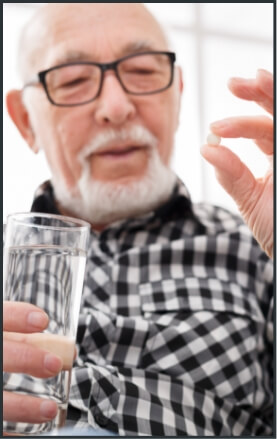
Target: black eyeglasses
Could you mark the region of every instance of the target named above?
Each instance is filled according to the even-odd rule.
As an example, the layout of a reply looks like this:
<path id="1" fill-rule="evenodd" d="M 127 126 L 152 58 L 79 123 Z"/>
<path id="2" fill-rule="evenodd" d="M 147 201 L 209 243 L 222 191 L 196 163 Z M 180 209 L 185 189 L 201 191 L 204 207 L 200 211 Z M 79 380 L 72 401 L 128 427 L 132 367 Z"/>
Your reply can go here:
<path id="1" fill-rule="evenodd" d="M 83 62 L 73 62 L 59 65 L 43 71 L 39 72 L 36 80 L 26 83 L 23 88 L 41 83 L 50 102 L 55 105 L 67 107 L 81 105 L 91 102 L 100 95 L 104 77 L 104 73 L 108 70 L 113 70 L 117 78 L 125 92 L 135 95 L 147 95 L 161 92 L 170 87 L 173 81 L 174 73 L 174 63 L 176 59 L 176 55 L 172 52 L 156 51 L 148 51 L 142 53 L 134 54 L 123 57 L 113 62 L 107 63 Z"/>

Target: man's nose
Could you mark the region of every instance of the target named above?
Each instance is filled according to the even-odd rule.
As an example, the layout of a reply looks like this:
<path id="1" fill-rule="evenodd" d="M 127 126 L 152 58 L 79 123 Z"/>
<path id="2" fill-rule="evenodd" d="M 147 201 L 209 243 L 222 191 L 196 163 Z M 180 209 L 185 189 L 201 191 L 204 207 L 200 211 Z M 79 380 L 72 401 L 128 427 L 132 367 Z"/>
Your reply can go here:
<path id="1" fill-rule="evenodd" d="M 116 76 L 113 72 L 106 72 L 104 76 L 101 92 L 96 102 L 96 106 L 95 117 L 98 124 L 105 125 L 120 125 L 132 119 L 135 115 L 136 111 L 135 106 L 130 97 L 124 90 Z"/>

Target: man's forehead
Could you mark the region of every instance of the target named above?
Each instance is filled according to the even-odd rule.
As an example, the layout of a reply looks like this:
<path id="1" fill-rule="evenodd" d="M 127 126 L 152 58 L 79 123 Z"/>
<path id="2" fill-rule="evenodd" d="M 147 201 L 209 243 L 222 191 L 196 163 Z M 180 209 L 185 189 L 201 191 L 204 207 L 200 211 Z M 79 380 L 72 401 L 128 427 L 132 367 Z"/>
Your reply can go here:
<path id="1" fill-rule="evenodd" d="M 48 4 L 49 6 L 43 8 L 37 18 L 41 22 L 44 32 L 40 31 L 41 41 L 44 41 L 44 50 L 38 50 L 43 59 L 41 68 L 47 68 L 57 64 L 70 61 L 87 60 L 109 62 L 115 58 L 145 50 L 163 50 L 167 48 L 167 42 L 161 27 L 147 10 L 140 4 L 93 4 L 72 4 Z M 113 55 L 108 55 L 111 59 L 105 59 L 105 54 L 102 54 L 106 47 L 112 48 Z"/>
<path id="2" fill-rule="evenodd" d="M 93 50 L 89 51 L 67 49 L 69 50 L 57 50 L 53 57 L 49 61 L 53 64 L 60 64 L 69 62 L 82 61 L 95 61 L 93 62 L 101 61 L 99 58 L 98 53 L 94 53 Z M 123 57 L 130 54 L 141 53 L 146 51 L 150 51 L 161 50 L 161 46 L 152 41 L 148 40 L 139 40 L 130 42 L 121 46 L 117 47 L 116 58 Z M 115 59 L 106 59 L 103 61 L 108 62 L 112 61 Z"/>

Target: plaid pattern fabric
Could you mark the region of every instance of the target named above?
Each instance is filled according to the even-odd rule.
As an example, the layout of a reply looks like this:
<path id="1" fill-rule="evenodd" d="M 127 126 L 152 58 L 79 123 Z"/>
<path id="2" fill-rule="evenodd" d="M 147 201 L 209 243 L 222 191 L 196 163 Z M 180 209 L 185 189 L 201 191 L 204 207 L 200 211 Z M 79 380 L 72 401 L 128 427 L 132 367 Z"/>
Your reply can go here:
<path id="1" fill-rule="evenodd" d="M 261 250 L 240 218 L 221 208 L 203 204 L 192 205 L 184 184 L 178 182 L 170 199 L 165 205 L 148 215 L 116 223 L 99 234 L 92 232 L 88 257 L 77 340 L 79 353 L 72 375 L 68 422 L 78 428 L 89 425 L 96 428 L 102 427 L 123 435 L 212 436 L 273 435 L 273 264 Z M 33 210 L 39 205 L 39 211 L 53 212 L 55 205 L 50 186 L 46 185 L 34 201 Z"/>

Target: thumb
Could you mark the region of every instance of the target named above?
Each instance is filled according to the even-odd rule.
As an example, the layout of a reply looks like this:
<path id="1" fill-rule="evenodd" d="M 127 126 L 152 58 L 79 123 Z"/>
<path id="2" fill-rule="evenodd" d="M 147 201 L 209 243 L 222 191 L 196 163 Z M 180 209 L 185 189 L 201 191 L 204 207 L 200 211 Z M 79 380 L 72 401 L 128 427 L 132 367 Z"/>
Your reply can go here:
<path id="1" fill-rule="evenodd" d="M 201 152 L 202 156 L 211 164 L 215 167 L 216 176 L 219 182 L 226 191 L 234 200 L 243 214 L 247 214 L 247 212 L 251 211 L 251 207 L 255 201 L 253 198 L 256 181 L 252 173 L 231 150 L 223 146 L 206 145 L 202 145 Z"/>

